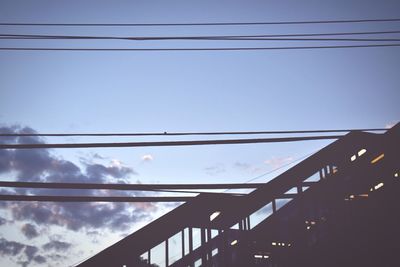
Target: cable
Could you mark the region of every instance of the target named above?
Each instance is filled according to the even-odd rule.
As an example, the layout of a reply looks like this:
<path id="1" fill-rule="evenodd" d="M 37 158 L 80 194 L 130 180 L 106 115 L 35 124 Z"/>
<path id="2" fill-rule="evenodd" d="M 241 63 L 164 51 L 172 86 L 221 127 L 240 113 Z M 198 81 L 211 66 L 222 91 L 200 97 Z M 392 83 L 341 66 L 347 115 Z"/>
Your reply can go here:
<path id="1" fill-rule="evenodd" d="M 48 196 L 26 195 L 6 195 L 0 194 L 0 201 L 28 201 L 51 202 L 185 202 L 190 200 L 194 198 L 189 196 L 180 197 L 174 196 L 152 197 L 121 197 L 99 196 Z"/>
<path id="2" fill-rule="evenodd" d="M 368 19 L 346 20 L 323 20 L 301 21 L 283 21 L 261 22 L 211 22 L 189 23 L 32 23 L 28 22 L 24 23 L 8 22 L 4 22 L 0 23 L 0 26 L 54 26 L 91 27 L 134 27 L 140 27 L 151 26 L 149 27 L 160 26 L 240 26 L 263 25 L 280 25 L 303 24 L 325 24 L 348 23 L 358 23 L 381 22 L 395 22 L 400 21 L 400 18 L 385 18 L 381 19 Z"/>
<path id="3" fill-rule="evenodd" d="M 82 39 L 110 39 L 133 40 L 196 40 L 203 39 L 207 40 L 222 39 L 245 38 L 254 38 L 287 37 L 300 37 L 323 36 L 338 36 L 345 35 L 343 36 L 356 35 L 366 35 L 389 34 L 395 34 L 400 33 L 397 29 L 396 31 L 384 31 L 350 32 L 317 33 L 310 33 L 288 34 L 273 34 L 251 35 L 225 35 L 203 36 L 137 36 L 76 36 L 54 35 L 42 35 L 20 34 L 0 34 L 0 37 L 30 38 L 37 39 L 43 38 L 58 39 Z"/>
<path id="4" fill-rule="evenodd" d="M 218 184 L 104 184 L 82 183 L 56 183 L 34 182 L 24 182 L 4 181 L 0 181 L 0 187 L 28 188 L 43 189 L 84 189 L 107 190 L 128 190 L 153 191 L 176 190 L 193 189 L 197 190 L 202 189 L 227 189 L 225 188 L 235 189 L 256 188 L 264 184 L 261 183 L 247 184 L 238 183 Z M 180 190 L 175 192 L 181 192 Z"/>
<path id="5" fill-rule="evenodd" d="M 27 149 L 50 148 L 80 148 L 119 147 L 152 147 L 156 146 L 160 147 L 171 146 L 184 146 L 207 145 L 215 145 L 238 144 L 266 143 L 287 142 L 304 141 L 313 140 L 317 140 L 338 139 L 344 135 L 334 135 L 332 136 L 315 136 L 295 137 L 273 138 L 249 139 L 237 139 L 215 140 L 205 140 L 183 141 L 167 141 L 145 142 L 135 142 L 113 143 L 77 143 L 41 144 L 0 144 L 0 149 Z"/>
<path id="6" fill-rule="evenodd" d="M 223 47 L 217 48 L 213 47 L 209 48 L 68 48 L 34 47 L 0 47 L 0 51 L 70 51 L 93 52 L 144 52 L 181 51 L 230 51 L 271 50 L 294 50 L 317 49 L 327 49 L 350 48 L 356 48 L 379 47 L 396 47 L 400 46 L 400 44 L 393 43 L 391 44 L 379 44 L 357 45 L 343 45 L 321 46 L 300 46 L 278 47 Z"/>
<path id="7" fill-rule="evenodd" d="M 132 36 L 126 37 L 122 36 L 87 36 L 65 35 L 42 35 L 20 34 L 0 34 L 0 39 L 7 40 L 12 39 L 35 40 L 118 40 L 141 41 L 154 41 L 177 40 L 190 40 L 227 41 L 360 41 L 358 42 L 366 41 L 370 42 L 375 41 L 400 41 L 400 38 L 297 38 L 303 36 L 307 36 L 306 34 L 290 35 L 291 34 L 283 35 L 264 35 L 220 36 L 181 36 L 147 37 L 136 37 Z M 393 31 L 390 33 L 400 33 L 400 31 Z M 357 35 L 357 33 L 354 34 L 348 33 L 345 35 Z M 298 37 L 296 38 L 286 38 L 288 37 Z M 324 36 L 331 35 L 329 34 L 324 34 Z M 383 35 L 383 32 L 378 33 Z M 378 34 L 376 32 L 372 34 Z M 317 36 L 315 34 L 311 36 Z"/>
<path id="8" fill-rule="evenodd" d="M 317 130 L 301 130 L 279 131 L 232 131 L 210 132 L 166 132 L 131 133 L 66 133 L 4 133 L 0 133 L 0 137 L 13 137 L 36 136 L 58 137 L 73 136 L 180 136 L 203 135 L 248 135 L 271 134 L 287 134 L 314 133 L 326 133 L 360 131 L 386 131 L 388 128 L 365 128 L 363 129 L 339 129 Z"/>

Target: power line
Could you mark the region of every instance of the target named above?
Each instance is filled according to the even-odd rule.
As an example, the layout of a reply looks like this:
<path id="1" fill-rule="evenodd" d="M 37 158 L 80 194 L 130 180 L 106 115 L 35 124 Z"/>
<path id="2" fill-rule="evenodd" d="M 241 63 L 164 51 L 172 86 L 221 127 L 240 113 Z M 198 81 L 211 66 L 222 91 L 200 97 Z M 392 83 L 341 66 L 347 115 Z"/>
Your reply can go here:
<path id="1" fill-rule="evenodd" d="M 333 49 L 350 48 L 385 47 L 396 47 L 400 46 L 400 44 L 396 43 L 389 44 L 379 44 L 357 45 L 342 45 L 320 46 L 292 46 L 284 47 L 286 46 L 274 47 L 225 47 L 193 48 L 62 48 L 40 47 L 0 47 L 0 51 L 70 51 L 93 52 L 157 52 L 170 51 L 170 52 L 185 51 L 241 51 L 282 50 L 300 50 L 323 49 Z"/>
<path id="2" fill-rule="evenodd" d="M 43 189 L 79 189 L 110 190 L 127 190 L 132 191 L 136 190 L 145 191 L 153 191 L 176 190 L 192 189 L 196 190 L 205 189 L 252 189 L 257 188 L 264 183 L 245 183 L 247 184 L 239 183 L 213 184 L 105 184 L 83 183 L 56 183 L 34 182 L 24 182 L 4 181 L 0 181 L 0 187 L 26 188 Z M 181 192 L 180 190 L 175 192 Z"/>
<path id="3" fill-rule="evenodd" d="M 7 38 L 12 39 L 12 38 L 53 39 L 106 39 L 129 40 L 196 40 L 215 40 L 224 39 L 235 40 L 236 38 L 240 39 L 247 38 L 263 38 L 286 37 L 304 37 L 327 36 L 336 36 L 367 35 L 390 34 L 395 34 L 400 33 L 400 31 L 397 30 L 393 31 L 374 31 L 352 32 L 343 32 L 321 33 L 308 33 L 286 34 L 269 34 L 247 35 L 221 35 L 199 36 L 92 36 L 70 35 L 43 35 L 21 34 L 0 34 L 0 38 Z"/>
<path id="4" fill-rule="evenodd" d="M 321 133 L 326 133 L 360 131 L 386 131 L 386 128 L 366 128 L 362 129 L 343 129 L 303 130 L 276 131 L 231 131 L 209 132 L 153 132 L 131 133 L 0 133 L 0 137 L 23 137 L 27 136 L 58 137 L 81 136 L 180 136 L 203 135 L 248 135 L 271 134 L 280 134 Z"/>
<path id="5" fill-rule="evenodd" d="M 185 202 L 195 198 L 190 196 L 170 196 L 148 197 L 122 197 L 100 196 L 48 196 L 26 195 L 5 195 L 1 194 L 0 197 L 0 201 L 28 201 L 51 202 Z"/>
<path id="6" fill-rule="evenodd" d="M 40 23 L 24 22 L 20 23 L 14 22 L 4 22 L 0 23 L 0 26 L 57 26 L 80 27 L 123 27 L 150 27 L 179 26 L 240 26 L 263 25 L 275 25 L 318 24 L 325 24 L 348 23 L 359 23 L 382 22 L 395 22 L 400 21 L 400 18 L 385 18 L 381 19 L 367 19 L 345 20 L 322 20 L 300 21 L 281 21 L 259 22 L 211 22 L 189 23 Z"/>
<path id="7" fill-rule="evenodd" d="M 386 42 L 390 41 L 395 42 L 400 40 L 399 38 L 314 38 L 298 38 L 302 35 L 297 35 L 296 38 L 287 38 L 291 35 L 283 36 L 278 36 L 274 37 L 266 35 L 232 36 L 177 36 L 169 37 L 171 36 L 155 37 L 139 37 L 131 36 L 133 37 L 109 36 L 87 36 L 65 35 L 42 35 L 20 34 L 0 34 L 0 40 L 12 40 L 16 39 L 21 40 L 117 40 L 140 41 L 159 41 L 178 40 L 201 41 L 331 41 L 344 41 L 348 42 L 352 41 L 357 42 L 378 42 L 382 41 Z M 395 32 L 400 33 L 400 30 Z"/>
<path id="8" fill-rule="evenodd" d="M 182 146 L 211 145 L 243 144 L 266 143 L 289 142 L 302 141 L 315 140 L 319 140 L 338 139 L 344 135 L 332 135 L 330 136 L 315 136 L 295 137 L 273 138 L 247 139 L 236 139 L 214 140 L 205 140 L 183 141 L 167 141 L 145 142 L 133 142 L 111 143 L 70 143 L 48 144 L 0 144 L 0 149 L 18 149 L 59 148 L 97 148 L 104 147 L 102 148 L 111 147 L 115 148 L 118 147 L 149 147 Z"/>

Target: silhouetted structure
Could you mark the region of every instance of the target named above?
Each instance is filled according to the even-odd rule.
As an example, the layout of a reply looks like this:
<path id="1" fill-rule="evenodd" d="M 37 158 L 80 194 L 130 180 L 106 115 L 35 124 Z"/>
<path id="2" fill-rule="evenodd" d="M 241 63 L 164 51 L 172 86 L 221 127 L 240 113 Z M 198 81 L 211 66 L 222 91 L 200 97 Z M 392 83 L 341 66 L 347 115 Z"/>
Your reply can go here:
<path id="1" fill-rule="evenodd" d="M 400 234 L 400 209 L 397 197 L 400 196 L 400 158 L 398 152 L 400 148 L 400 123 L 382 135 L 363 132 L 352 132 L 334 142 L 246 196 L 238 196 L 219 194 L 202 194 L 172 211 L 84 262 L 80 266 L 206 266 L 261 266 L 278 267 L 305 266 L 309 267 L 332 266 L 397 266 Z"/>

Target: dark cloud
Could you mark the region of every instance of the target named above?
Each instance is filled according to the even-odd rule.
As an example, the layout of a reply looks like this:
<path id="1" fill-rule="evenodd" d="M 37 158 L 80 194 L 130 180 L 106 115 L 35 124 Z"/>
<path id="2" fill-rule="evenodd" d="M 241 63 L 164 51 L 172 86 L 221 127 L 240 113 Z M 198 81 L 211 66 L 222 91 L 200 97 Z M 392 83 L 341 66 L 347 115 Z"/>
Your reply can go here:
<path id="1" fill-rule="evenodd" d="M 71 248 L 72 244 L 71 243 L 55 240 L 53 240 L 43 245 L 42 248 L 46 250 L 64 251 L 65 251 Z"/>
<path id="2" fill-rule="evenodd" d="M 88 164 L 86 168 L 87 175 L 91 178 L 94 179 L 102 180 L 106 178 L 107 176 L 111 176 L 114 178 L 122 178 L 127 176 L 128 175 L 133 174 L 137 174 L 132 169 L 122 166 L 113 166 L 107 167 L 103 165 L 99 164 Z"/>
<path id="3" fill-rule="evenodd" d="M 133 228 L 135 222 L 150 219 L 153 212 L 157 210 L 158 206 L 151 203 L 140 204 L 114 203 L 75 203 L 39 202 L 10 202 L 0 202 L 0 208 L 9 210 L 12 217 L 10 220 L 19 221 L 25 223 L 21 229 L 22 233 L 29 239 L 37 237 L 39 233 L 35 225 L 60 226 L 70 230 L 92 232 L 97 230 L 101 232 L 107 229 L 114 231 L 128 231 Z M 0 173 L 14 172 L 17 181 L 66 182 L 89 183 L 106 183 L 118 181 L 122 183 L 137 173 L 133 169 L 122 165 L 117 161 L 113 161 L 110 166 L 86 161 L 81 167 L 70 161 L 62 159 L 52 154 L 50 149 L 25 149 L 23 150 L 0 150 Z M 16 242 L 0 239 L 0 255 L 15 256 L 25 255 L 27 259 L 20 259 L 19 262 L 23 267 L 32 262 L 41 263 L 54 261 L 49 256 L 38 255 L 38 251 L 32 247 Z M 39 189 L 15 189 L 17 193 L 44 195 L 69 195 L 73 194 L 86 195 L 120 195 L 127 196 L 133 194 L 128 192 L 115 192 L 104 190 L 99 191 L 89 190 L 61 190 Z M 8 137 L 0 140 L 0 142 L 17 143 L 44 143 L 43 139 L 36 137 Z M 57 252 L 70 248 L 71 244 L 60 241 L 51 241 L 43 245 L 42 249 L 51 249 Z M 35 133 L 33 129 L 26 127 L 13 126 L 0 128 L 1 133 Z M 4 194 L 10 193 L 0 188 Z M 141 192 L 134 195 L 141 195 Z"/>
<path id="4" fill-rule="evenodd" d="M 17 242 L 8 240 L 4 238 L 0 238 L 0 255 L 4 257 L 8 257 L 13 258 L 18 257 L 17 263 L 24 267 L 29 265 L 33 261 L 37 263 L 43 263 L 47 261 L 43 256 L 39 255 L 38 256 L 39 248 L 35 247 L 36 246 L 27 245 Z"/>
<path id="5" fill-rule="evenodd" d="M 23 225 L 21 229 L 22 232 L 28 239 L 32 239 L 39 236 L 39 234 L 35 226 L 31 224 L 27 223 Z"/>
<path id="6" fill-rule="evenodd" d="M 33 259 L 34 262 L 40 264 L 42 264 L 46 262 L 47 261 L 46 258 L 41 255 L 36 255 Z"/>
<path id="7" fill-rule="evenodd" d="M 7 222 L 7 220 L 5 218 L 1 217 L 0 218 L 0 226 L 6 224 Z"/>
<path id="8" fill-rule="evenodd" d="M 18 255 L 24 248 L 26 246 L 18 242 L 10 241 L 7 240 L 3 238 L 0 238 L 0 255 L 7 256 L 14 256 Z"/>
<path id="9" fill-rule="evenodd" d="M 29 263 L 32 260 L 39 250 L 37 247 L 28 245 L 25 245 L 25 249 L 24 252 L 27 257 Z"/>

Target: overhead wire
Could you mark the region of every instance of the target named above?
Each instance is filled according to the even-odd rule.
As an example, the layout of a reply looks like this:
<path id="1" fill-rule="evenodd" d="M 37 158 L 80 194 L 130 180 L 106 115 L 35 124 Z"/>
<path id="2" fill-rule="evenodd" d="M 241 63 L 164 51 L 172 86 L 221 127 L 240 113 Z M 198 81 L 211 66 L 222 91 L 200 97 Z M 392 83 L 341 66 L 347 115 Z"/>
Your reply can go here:
<path id="1" fill-rule="evenodd" d="M 266 41 L 370 41 L 399 41 L 400 39 L 396 38 L 298 38 L 301 37 L 332 36 L 346 36 L 359 35 L 396 34 L 400 33 L 400 31 L 382 31 L 378 32 L 357 32 L 331 33 L 287 34 L 270 34 L 248 35 L 222 35 L 200 36 L 101 36 L 79 35 L 59 35 L 37 34 L 0 34 L 0 39 L 6 40 L 13 39 L 36 40 L 117 40 L 140 41 L 154 41 L 177 40 L 188 40 L 227 41 L 259 41 L 257 40 Z M 296 38 L 288 38 L 290 37 L 298 37 Z"/>
<path id="2" fill-rule="evenodd" d="M 380 18 L 376 19 L 369 19 L 327 20 L 315 20 L 293 21 L 275 21 L 253 22 L 201 22 L 195 23 L 191 22 L 181 23 L 45 23 L 23 22 L 0 22 L 0 26 L 56 26 L 79 27 L 153 27 L 186 26 L 237 26 L 272 25 L 280 25 L 313 24 L 326 24 L 349 23 L 359 23 L 382 22 L 396 22 L 400 21 L 400 18 Z"/>
<path id="3" fill-rule="evenodd" d="M 99 143 L 53 143 L 17 144 L 0 144 L 0 149 L 18 149 L 61 148 L 93 148 L 130 147 L 156 147 L 179 146 L 215 145 L 240 144 L 271 143 L 284 142 L 306 141 L 313 140 L 325 140 L 338 139 L 344 135 L 330 135 L 328 136 L 307 136 L 293 137 L 271 138 L 236 139 L 207 140 L 174 141 L 166 141 L 144 142 Z"/>
<path id="4" fill-rule="evenodd" d="M 0 181 L 0 187 L 26 188 L 39 189 L 82 189 L 86 190 L 90 189 L 99 190 L 115 190 L 136 191 L 178 190 L 192 189 L 196 190 L 203 189 L 225 189 L 227 188 L 236 189 L 256 188 L 263 184 L 259 183 L 249 184 L 237 183 L 215 184 L 109 184 L 87 183 L 60 183 L 38 182 L 5 181 Z"/>
<path id="5" fill-rule="evenodd" d="M 167 51 L 171 52 L 186 51 L 186 52 L 193 51 L 253 51 L 276 50 L 303 50 L 326 49 L 363 48 L 382 47 L 399 47 L 400 43 L 390 43 L 388 44 L 377 44 L 355 45 L 344 45 L 310 46 L 289 46 L 267 47 L 214 47 L 192 48 L 70 48 L 62 47 L 64 48 L 46 47 L 0 47 L 0 51 L 65 51 L 94 52 L 163 52 Z"/>
<path id="6" fill-rule="evenodd" d="M 386 131 L 387 128 L 358 128 L 353 129 L 332 129 L 302 130 L 298 130 L 264 131 L 225 131 L 203 132 L 145 132 L 109 133 L 0 133 L 0 137 L 23 137 L 27 136 L 54 137 L 87 136 L 180 136 L 203 135 L 253 135 L 276 134 L 297 134 L 320 133 L 342 133 L 354 131 Z"/>
<path id="7" fill-rule="evenodd" d="M 61 196 L 27 195 L 10 195 L 0 194 L 0 201 L 27 201 L 50 202 L 127 202 L 125 203 L 134 202 L 186 202 L 194 198 L 196 196 L 168 196 L 138 197 L 134 196 L 130 197 L 114 196 Z"/>

